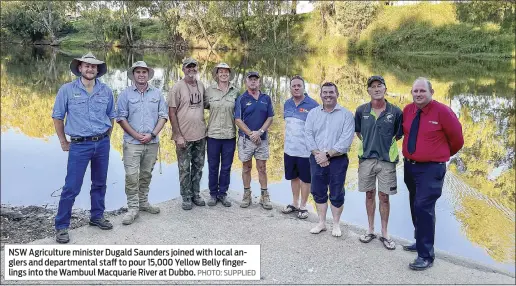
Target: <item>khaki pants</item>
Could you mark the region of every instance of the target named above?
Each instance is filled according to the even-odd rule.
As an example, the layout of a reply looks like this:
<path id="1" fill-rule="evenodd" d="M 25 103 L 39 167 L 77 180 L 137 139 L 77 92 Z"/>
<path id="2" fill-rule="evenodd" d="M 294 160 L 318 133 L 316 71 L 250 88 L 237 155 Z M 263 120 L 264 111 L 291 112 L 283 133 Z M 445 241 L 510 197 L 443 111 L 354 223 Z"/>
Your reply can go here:
<path id="1" fill-rule="evenodd" d="M 158 148 L 158 144 L 132 144 L 124 142 L 123 155 L 124 168 L 126 173 L 125 180 L 125 190 L 127 197 L 128 208 L 139 208 L 140 204 L 148 202 L 149 185 L 151 181 L 153 169 L 157 159 Z"/>

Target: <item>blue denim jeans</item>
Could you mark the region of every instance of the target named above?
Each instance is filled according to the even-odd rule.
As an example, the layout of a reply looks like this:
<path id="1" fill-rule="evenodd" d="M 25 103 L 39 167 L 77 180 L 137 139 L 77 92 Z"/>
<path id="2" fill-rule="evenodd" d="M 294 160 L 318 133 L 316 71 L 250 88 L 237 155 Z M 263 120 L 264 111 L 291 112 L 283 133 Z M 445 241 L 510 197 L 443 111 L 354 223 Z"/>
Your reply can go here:
<path id="1" fill-rule="evenodd" d="M 349 161 L 347 155 L 336 157 L 330 159 L 330 165 L 326 167 L 322 167 L 317 164 L 314 156 L 312 154 L 309 159 L 310 160 L 311 180 L 311 190 L 314 200 L 317 204 L 325 204 L 328 200 L 328 188 L 329 190 L 329 199 L 332 205 L 337 208 L 341 207 L 344 203 L 345 195 L 344 185 Z"/>
<path id="2" fill-rule="evenodd" d="M 91 179 L 92 183 L 90 192 L 91 202 L 91 206 L 90 215 L 91 219 L 97 219 L 103 217 L 105 206 L 105 202 L 106 184 L 109 160 L 110 145 L 110 141 L 109 137 L 105 137 L 97 142 L 87 141 L 79 142 L 70 144 L 67 168 L 67 174 L 60 198 L 58 210 L 55 220 L 55 227 L 57 230 L 69 227 L 72 209 L 76 196 L 80 193 L 85 173 L 88 165 L 91 160 Z"/>
<path id="3" fill-rule="evenodd" d="M 235 138 L 231 139 L 216 139 L 207 137 L 207 150 L 209 170 L 209 185 L 210 195 L 214 197 L 219 197 L 225 196 L 230 184 L 230 174 L 233 161 L 236 144 Z M 219 172 L 219 167 L 220 169 L 220 175 Z"/>

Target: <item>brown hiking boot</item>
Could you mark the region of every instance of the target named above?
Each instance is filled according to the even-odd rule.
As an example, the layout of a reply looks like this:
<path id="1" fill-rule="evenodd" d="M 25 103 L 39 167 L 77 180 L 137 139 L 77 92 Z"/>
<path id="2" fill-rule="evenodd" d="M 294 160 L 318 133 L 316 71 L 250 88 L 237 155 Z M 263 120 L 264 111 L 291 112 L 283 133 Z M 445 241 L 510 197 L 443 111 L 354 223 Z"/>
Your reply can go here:
<path id="1" fill-rule="evenodd" d="M 251 190 L 245 190 L 244 193 L 242 201 L 240 205 L 241 208 L 246 208 L 250 206 L 252 202 L 251 194 Z"/>
<path id="2" fill-rule="evenodd" d="M 260 202 L 259 202 L 262 206 L 263 208 L 267 210 L 271 210 L 272 209 L 272 205 L 270 201 L 269 194 L 267 190 L 262 190 L 261 196 L 260 198 Z"/>

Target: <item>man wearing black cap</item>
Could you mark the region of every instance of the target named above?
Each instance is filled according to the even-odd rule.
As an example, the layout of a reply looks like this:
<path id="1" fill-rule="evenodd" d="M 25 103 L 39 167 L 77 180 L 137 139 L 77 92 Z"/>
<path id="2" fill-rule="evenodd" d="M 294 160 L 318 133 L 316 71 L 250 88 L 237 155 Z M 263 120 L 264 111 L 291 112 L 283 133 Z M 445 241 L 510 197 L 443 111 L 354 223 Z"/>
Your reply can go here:
<path id="1" fill-rule="evenodd" d="M 396 165 L 399 160 L 397 145 L 396 141 L 403 136 L 402 123 L 402 111 L 397 107 L 389 103 L 385 98 L 387 88 L 382 76 L 371 76 L 367 82 L 367 91 L 371 98 L 371 101 L 358 107 L 355 113 L 355 131 L 358 137 L 362 141 L 358 150 L 359 164 L 358 177 L 359 191 L 366 192 L 366 207 L 369 225 L 368 231 L 358 239 L 364 243 L 369 243 L 375 238 L 374 227 L 376 189 L 378 189 L 381 223 L 382 227 L 380 239 L 386 249 L 392 250 L 396 248 L 394 241 L 388 236 L 387 227 L 390 208 L 389 196 L 397 193 Z M 378 188 L 375 187 L 378 178 Z"/>
<path id="2" fill-rule="evenodd" d="M 237 98 L 235 106 L 235 123 L 239 127 L 238 152 L 238 157 L 243 163 L 242 177 L 244 186 L 244 191 L 243 200 L 240 206 L 244 208 L 248 207 L 251 203 L 251 192 L 250 187 L 252 163 L 252 157 L 255 156 L 259 178 L 259 182 L 261 186 L 261 192 L 260 203 L 264 209 L 272 209 L 267 188 L 267 184 L 266 161 L 269 157 L 269 148 L 267 134 L 267 130 L 272 123 L 274 115 L 271 98 L 259 90 L 259 72 L 251 71 L 246 74 L 246 81 L 247 91 Z"/>

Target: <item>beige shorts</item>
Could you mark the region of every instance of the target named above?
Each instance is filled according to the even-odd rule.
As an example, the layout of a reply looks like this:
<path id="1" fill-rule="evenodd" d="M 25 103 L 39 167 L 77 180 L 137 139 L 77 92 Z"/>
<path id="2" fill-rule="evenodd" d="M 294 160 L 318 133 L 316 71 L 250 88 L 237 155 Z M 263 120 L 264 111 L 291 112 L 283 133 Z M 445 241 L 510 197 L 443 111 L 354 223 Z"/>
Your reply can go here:
<path id="1" fill-rule="evenodd" d="M 388 195 L 393 195 L 397 193 L 396 163 L 387 162 L 376 159 L 360 159 L 359 163 L 358 176 L 358 184 L 360 192 L 365 192 L 370 191 L 376 189 L 380 192 L 384 193 Z M 376 185 L 376 179 L 378 179 L 378 188 Z"/>
<path id="2" fill-rule="evenodd" d="M 269 149 L 268 140 L 262 140 L 260 145 L 258 146 L 250 139 L 243 136 L 239 136 L 238 141 L 238 157 L 240 161 L 245 162 L 251 160 L 254 154 L 255 159 L 260 160 L 267 160 L 269 157 Z"/>

